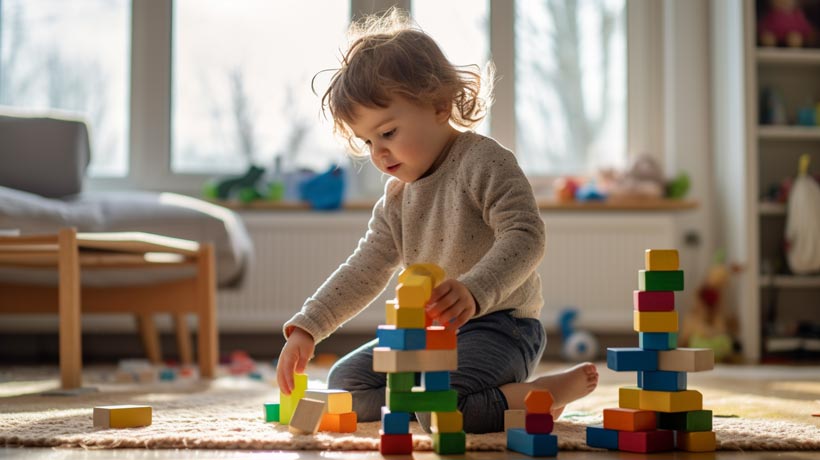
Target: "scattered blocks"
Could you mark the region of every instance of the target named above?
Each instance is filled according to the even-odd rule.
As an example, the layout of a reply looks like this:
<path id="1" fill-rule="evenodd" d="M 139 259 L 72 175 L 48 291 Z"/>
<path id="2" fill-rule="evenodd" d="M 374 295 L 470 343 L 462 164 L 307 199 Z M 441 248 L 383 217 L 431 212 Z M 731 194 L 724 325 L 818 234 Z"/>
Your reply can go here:
<path id="1" fill-rule="evenodd" d="M 342 390 L 328 389 L 327 390 L 322 389 L 318 390 L 306 390 L 303 397 L 326 402 L 326 412 L 333 414 L 342 414 L 352 412 L 352 396 L 350 392 Z"/>
<path id="2" fill-rule="evenodd" d="M 297 405 L 290 421 L 289 431 L 298 434 L 313 434 L 317 432 L 321 423 L 323 416 L 326 411 L 326 402 L 303 397 L 299 401 Z"/>
<path id="3" fill-rule="evenodd" d="M 622 431 L 647 431 L 656 429 L 656 416 L 654 411 L 619 408 L 604 409 L 603 416 L 603 429 Z"/>
<path id="4" fill-rule="evenodd" d="M 525 397 L 526 412 L 529 414 L 534 413 L 545 414 L 549 414 L 554 402 L 552 394 L 546 390 L 531 390 Z"/>
<path id="5" fill-rule="evenodd" d="M 290 395 L 285 395 L 280 390 L 280 423 L 285 425 L 289 424 L 292 416 L 301 398 L 303 398 L 307 387 L 307 374 L 294 374 L 294 388 Z"/>
<path id="6" fill-rule="evenodd" d="M 505 431 L 508 431 L 513 428 L 518 428 L 525 429 L 526 421 L 526 410 L 505 410 L 504 427 Z"/>
<path id="7" fill-rule="evenodd" d="M 678 349 L 659 352 L 658 370 L 668 371 L 689 372 L 696 372 L 710 370 L 714 369 L 714 352 L 712 349 L 700 348 L 678 348 Z"/>
<path id="8" fill-rule="evenodd" d="M 639 270 L 639 289 L 642 291 L 684 291 L 684 278 L 683 271 L 659 271 Z"/>
<path id="9" fill-rule="evenodd" d="M 263 408 L 263 414 L 266 422 L 280 422 L 280 403 L 264 403 Z"/>
<path id="10" fill-rule="evenodd" d="M 356 431 L 357 427 L 357 413 L 352 411 L 345 413 L 325 413 L 322 417 L 318 430 L 321 431 L 341 433 L 351 433 Z"/>
<path id="11" fill-rule="evenodd" d="M 676 311 L 662 312 L 653 312 L 633 311 L 633 330 L 641 332 L 659 333 L 662 332 L 676 332 L 678 329 L 678 314 Z"/>
<path id="12" fill-rule="evenodd" d="M 93 408 L 93 426 L 101 428 L 128 428 L 148 426 L 152 424 L 152 407 L 145 405 L 117 405 L 113 406 L 99 406 Z"/>
<path id="13" fill-rule="evenodd" d="M 639 348 L 607 348 L 607 367 L 616 371 L 653 371 L 658 369 L 658 352 L 653 350 L 646 350 Z"/>
<path id="14" fill-rule="evenodd" d="M 411 454 L 413 446 L 412 436 L 410 433 L 398 434 L 392 434 L 380 433 L 380 446 L 379 450 L 382 455 L 402 455 Z"/>
<path id="15" fill-rule="evenodd" d="M 545 390 L 532 390 L 524 398 L 526 409 L 524 416 L 524 428 L 506 428 L 508 413 L 510 418 L 518 416 L 517 412 L 505 411 L 505 426 L 507 434 L 507 448 L 522 453 L 532 456 L 557 456 L 557 437 L 551 434 L 554 427 L 553 417 L 550 412 L 554 401 L 552 394 Z"/>
<path id="16" fill-rule="evenodd" d="M 554 426 L 553 416 L 548 413 L 526 413 L 525 418 L 525 432 L 532 434 L 547 434 L 552 433 Z"/>
<path id="17" fill-rule="evenodd" d="M 525 429 L 514 428 L 507 431 L 507 449 L 535 457 L 552 456 L 557 456 L 557 437 L 551 434 L 528 434 Z"/>
<path id="18" fill-rule="evenodd" d="M 586 435 L 587 445 L 598 448 L 617 450 L 618 448 L 618 431 L 610 429 L 607 429 L 599 425 L 597 426 L 588 426 L 586 429 Z"/>
<path id="19" fill-rule="evenodd" d="M 677 431 L 675 433 L 676 437 L 675 442 L 677 449 L 692 452 L 711 452 L 716 450 L 716 434 L 712 431 L 703 431 L 689 432 Z"/>
<path id="20" fill-rule="evenodd" d="M 622 451 L 641 453 L 659 452 L 673 450 L 675 446 L 674 432 L 665 430 L 656 430 L 652 431 L 637 431 L 633 432 L 625 431 L 620 431 L 618 437 L 618 449 Z"/>
<path id="21" fill-rule="evenodd" d="M 679 269 L 679 255 L 677 250 L 671 249 L 647 249 L 645 252 L 645 266 L 647 270 L 662 271 L 674 271 Z"/>

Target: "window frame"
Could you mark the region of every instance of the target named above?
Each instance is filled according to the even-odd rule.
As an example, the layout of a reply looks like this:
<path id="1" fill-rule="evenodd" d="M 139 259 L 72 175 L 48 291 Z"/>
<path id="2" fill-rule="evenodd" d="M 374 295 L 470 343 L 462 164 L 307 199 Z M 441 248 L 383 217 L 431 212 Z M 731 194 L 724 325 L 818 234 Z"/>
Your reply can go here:
<path id="1" fill-rule="evenodd" d="M 171 148 L 172 114 L 171 109 L 173 0 L 132 1 L 131 83 L 128 152 L 128 175 L 118 178 L 89 178 L 88 184 L 91 189 L 133 189 L 166 191 L 199 195 L 205 181 L 214 176 L 209 174 L 173 173 L 171 169 Z M 627 156 L 646 153 L 655 157 L 660 165 L 664 166 L 663 41 L 663 3 L 652 0 L 627 0 Z M 514 152 L 516 145 L 515 106 L 515 3 L 510 0 L 490 0 L 490 52 L 500 78 L 495 85 L 495 99 L 490 120 L 491 135 Z M 409 10 L 412 0 L 350 0 L 351 17 L 355 19 L 365 14 L 383 11 L 394 5 Z"/>

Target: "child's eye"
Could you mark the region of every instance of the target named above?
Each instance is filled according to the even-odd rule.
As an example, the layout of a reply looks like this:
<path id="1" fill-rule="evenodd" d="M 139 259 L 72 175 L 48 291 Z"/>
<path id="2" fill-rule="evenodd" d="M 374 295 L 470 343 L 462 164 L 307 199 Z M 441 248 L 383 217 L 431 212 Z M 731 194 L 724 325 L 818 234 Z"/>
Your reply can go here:
<path id="1" fill-rule="evenodd" d="M 395 133 L 396 132 L 396 128 L 394 128 L 382 134 L 383 139 L 384 138 L 388 138 L 392 137 Z"/>

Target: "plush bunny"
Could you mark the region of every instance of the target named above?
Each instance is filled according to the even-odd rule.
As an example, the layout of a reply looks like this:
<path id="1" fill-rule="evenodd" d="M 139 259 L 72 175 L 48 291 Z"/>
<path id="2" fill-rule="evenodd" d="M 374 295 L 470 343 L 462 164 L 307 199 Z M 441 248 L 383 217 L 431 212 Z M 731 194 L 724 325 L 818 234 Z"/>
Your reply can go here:
<path id="1" fill-rule="evenodd" d="M 801 47 L 812 39 L 813 30 L 804 13 L 798 4 L 798 0 L 771 0 L 769 9 L 758 23 L 758 33 L 761 46 L 776 46 L 784 44 L 790 47 Z"/>

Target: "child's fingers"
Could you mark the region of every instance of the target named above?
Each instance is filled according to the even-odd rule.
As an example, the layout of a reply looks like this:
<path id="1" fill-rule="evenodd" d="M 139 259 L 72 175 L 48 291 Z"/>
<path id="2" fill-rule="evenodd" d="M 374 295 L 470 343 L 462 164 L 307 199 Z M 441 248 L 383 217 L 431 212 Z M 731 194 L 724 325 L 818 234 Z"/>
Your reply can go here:
<path id="1" fill-rule="evenodd" d="M 469 321 L 470 317 L 470 312 L 468 309 L 464 309 L 456 318 L 455 320 L 451 321 L 448 325 L 448 329 L 457 329 L 464 325 Z"/>
<path id="2" fill-rule="evenodd" d="M 295 367 L 295 372 L 298 373 L 304 373 L 308 360 L 307 354 L 300 353 L 297 361 Z"/>
<path id="3" fill-rule="evenodd" d="M 452 290 L 452 285 L 449 281 L 445 281 L 432 289 L 430 298 L 427 303 L 428 306 L 437 303 L 438 301 Z"/>
<path id="4" fill-rule="evenodd" d="M 277 380 L 281 390 L 285 395 L 289 395 L 293 386 L 293 375 L 295 364 L 290 354 L 283 353 L 280 357 L 277 369 Z"/>
<path id="5" fill-rule="evenodd" d="M 458 302 L 448 308 L 440 314 L 437 318 L 440 324 L 445 325 L 449 330 L 451 323 L 463 312 L 463 307 L 460 302 Z"/>
<path id="6" fill-rule="evenodd" d="M 426 309 L 428 313 L 433 319 L 438 317 L 458 303 L 459 299 L 457 292 L 450 290 L 446 295 L 442 297 L 436 302 Z"/>

